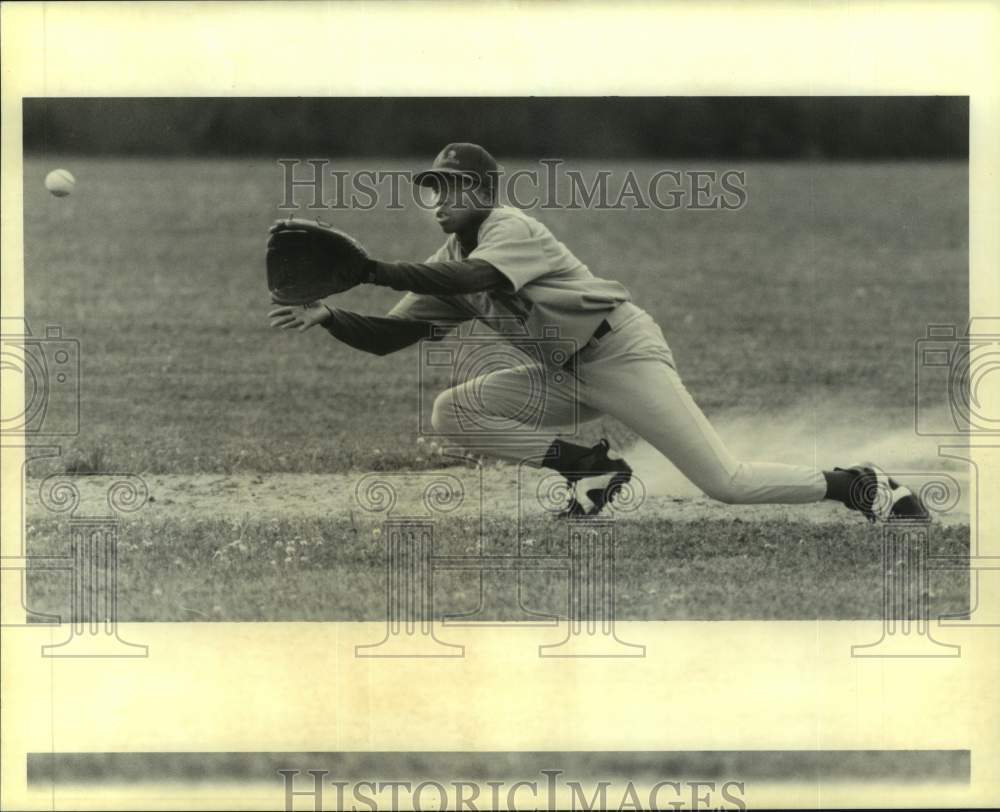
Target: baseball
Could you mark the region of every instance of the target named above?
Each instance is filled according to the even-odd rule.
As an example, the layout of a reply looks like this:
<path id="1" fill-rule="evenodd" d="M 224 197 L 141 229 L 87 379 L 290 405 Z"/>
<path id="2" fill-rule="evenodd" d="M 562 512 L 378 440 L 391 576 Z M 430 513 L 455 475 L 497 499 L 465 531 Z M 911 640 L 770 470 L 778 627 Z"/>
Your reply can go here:
<path id="1" fill-rule="evenodd" d="M 57 197 L 64 197 L 69 195 L 73 190 L 75 186 L 75 177 L 67 170 L 62 168 L 53 170 L 47 174 L 44 182 L 47 190 L 53 195 Z"/>

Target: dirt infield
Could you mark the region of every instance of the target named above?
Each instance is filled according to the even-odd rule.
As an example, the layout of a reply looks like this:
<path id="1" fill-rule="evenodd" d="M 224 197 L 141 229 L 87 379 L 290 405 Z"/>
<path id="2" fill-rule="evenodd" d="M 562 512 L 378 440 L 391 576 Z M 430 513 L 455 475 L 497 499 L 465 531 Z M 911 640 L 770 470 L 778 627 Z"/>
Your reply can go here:
<path id="1" fill-rule="evenodd" d="M 147 475 L 141 478 L 149 497 L 140 509 L 120 515 L 150 519 L 273 518 L 322 518 L 352 514 L 374 518 L 385 512 L 371 509 L 386 505 L 377 501 L 386 498 L 385 485 L 395 493 L 391 516 L 428 515 L 424 494 L 435 481 L 441 487 L 459 488 L 462 493 L 458 513 L 480 510 L 484 516 L 542 515 L 555 504 L 546 498 L 551 472 L 536 469 L 489 466 L 479 469 L 457 466 L 433 471 L 362 474 L 249 474 Z M 708 498 L 681 483 L 666 488 L 660 479 L 647 488 L 640 484 L 637 499 L 642 503 L 620 515 L 656 517 L 684 521 L 739 519 L 745 521 L 793 520 L 822 523 L 861 522 L 861 517 L 832 502 L 802 505 L 726 505 Z M 27 517 L 34 520 L 54 515 L 39 496 L 58 482 L 71 482 L 80 493 L 79 515 L 107 514 L 107 490 L 117 479 L 109 475 L 61 475 L 48 480 L 28 480 L 26 491 Z M 963 498 L 956 507 L 938 515 L 938 520 L 950 524 L 969 523 L 968 499 Z"/>

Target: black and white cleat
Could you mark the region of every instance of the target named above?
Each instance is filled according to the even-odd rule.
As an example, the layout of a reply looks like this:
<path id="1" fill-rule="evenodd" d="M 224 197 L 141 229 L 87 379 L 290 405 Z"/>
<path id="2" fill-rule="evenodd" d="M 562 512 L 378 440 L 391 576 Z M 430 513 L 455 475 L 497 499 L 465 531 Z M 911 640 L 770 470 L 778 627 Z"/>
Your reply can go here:
<path id="1" fill-rule="evenodd" d="M 872 523 L 880 521 L 890 522 L 895 521 L 929 522 L 931 518 L 929 513 L 916 494 L 890 477 L 872 463 L 863 463 L 846 469 L 836 468 L 835 470 L 848 472 L 854 475 L 846 504 L 850 509 L 859 511 Z"/>
<path id="2" fill-rule="evenodd" d="M 557 515 L 561 518 L 569 518 L 599 515 L 606 505 L 612 503 L 622 488 L 630 482 L 632 477 L 632 468 L 622 459 L 612 459 L 608 456 L 609 444 L 606 439 L 602 439 L 577 463 L 576 470 L 563 473 L 573 490 L 568 506 Z"/>

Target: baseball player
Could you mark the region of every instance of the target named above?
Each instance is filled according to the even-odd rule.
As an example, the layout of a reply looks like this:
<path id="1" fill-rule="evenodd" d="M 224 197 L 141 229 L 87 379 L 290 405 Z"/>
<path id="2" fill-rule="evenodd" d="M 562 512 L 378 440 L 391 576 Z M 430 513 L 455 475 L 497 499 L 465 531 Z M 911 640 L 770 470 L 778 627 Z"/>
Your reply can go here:
<path id="1" fill-rule="evenodd" d="M 918 497 L 869 463 L 824 472 L 813 467 L 739 460 L 729 451 L 684 386 L 671 351 L 659 327 L 620 283 L 593 275 L 542 223 L 516 208 L 499 204 L 497 192 L 498 164 L 481 145 L 454 142 L 443 149 L 430 168 L 415 175 L 413 181 L 434 191 L 437 222 L 447 239 L 425 263 L 364 261 L 355 281 L 407 292 L 385 317 L 364 316 L 318 302 L 274 308 L 269 314 L 272 327 L 305 330 L 320 324 L 335 338 L 361 350 L 382 356 L 434 336 L 434 326 L 476 320 L 495 326 L 516 322 L 524 335 L 542 342 L 555 330 L 560 338 L 574 341 L 579 350 L 562 365 L 543 364 L 545 385 L 534 400 L 538 409 L 522 442 L 516 429 L 527 421 L 524 411 L 526 392 L 538 392 L 539 365 L 525 364 L 496 370 L 444 390 L 435 400 L 431 424 L 442 434 L 462 436 L 461 445 L 558 471 L 566 478 L 570 495 L 564 516 L 596 515 L 629 483 L 633 471 L 624 459 L 612 456 L 606 439 L 589 448 L 563 439 L 559 429 L 610 414 L 654 446 L 706 495 L 726 503 L 803 503 L 834 499 L 874 520 L 929 518 Z M 512 430 L 503 443 L 476 434 L 484 420 L 509 420 Z M 540 438 L 539 426 L 552 432 Z"/>

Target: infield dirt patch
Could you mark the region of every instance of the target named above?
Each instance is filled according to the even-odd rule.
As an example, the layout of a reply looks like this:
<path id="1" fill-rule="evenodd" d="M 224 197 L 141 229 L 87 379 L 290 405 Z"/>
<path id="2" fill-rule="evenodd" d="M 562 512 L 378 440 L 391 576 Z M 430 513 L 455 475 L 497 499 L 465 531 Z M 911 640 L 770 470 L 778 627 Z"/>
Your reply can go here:
<path id="1" fill-rule="evenodd" d="M 466 497 L 458 512 L 474 511 L 479 504 L 484 516 L 541 516 L 547 511 L 534 496 L 549 472 L 522 468 L 520 489 L 517 468 L 488 466 L 480 470 L 459 466 L 432 471 L 365 474 L 273 474 L 189 475 L 157 474 L 143 476 L 150 497 L 142 509 L 122 517 L 167 518 L 330 518 L 352 514 L 370 519 L 375 517 L 358 501 L 359 482 L 390 481 L 397 496 L 392 515 L 424 515 L 423 495 L 428 483 L 447 477 L 461 482 Z M 642 504 L 628 516 L 690 521 L 736 519 L 745 521 L 794 520 L 827 523 L 864 521 L 833 501 L 802 505 L 727 505 L 698 494 L 692 486 L 664 490 L 666 476 L 648 483 Z M 59 475 L 75 484 L 81 495 L 80 514 L 91 515 L 107 512 L 105 493 L 113 477 L 100 475 Z M 28 519 L 39 519 L 51 514 L 38 497 L 43 480 L 29 480 L 26 495 Z M 938 516 L 939 520 L 948 524 L 969 523 L 969 513 L 963 480 L 963 499 L 956 508 Z"/>

